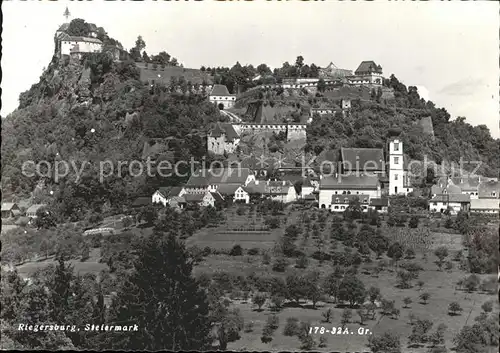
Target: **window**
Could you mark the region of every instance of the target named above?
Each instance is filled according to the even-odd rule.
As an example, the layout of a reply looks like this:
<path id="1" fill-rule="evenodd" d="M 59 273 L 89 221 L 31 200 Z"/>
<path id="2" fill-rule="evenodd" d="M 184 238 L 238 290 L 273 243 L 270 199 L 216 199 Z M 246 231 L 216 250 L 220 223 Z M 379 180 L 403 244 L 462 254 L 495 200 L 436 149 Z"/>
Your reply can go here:
<path id="1" fill-rule="evenodd" d="M 394 180 L 398 180 L 398 176 L 400 175 L 396 174 L 395 173 Z"/>
<path id="2" fill-rule="evenodd" d="M 399 164 L 399 157 L 394 157 L 394 164 Z"/>
<path id="3" fill-rule="evenodd" d="M 338 209 L 339 207 L 338 206 L 334 206 L 334 209 Z"/>
<path id="4" fill-rule="evenodd" d="M 434 202 L 433 205 L 436 206 L 437 206 L 437 202 Z"/>
<path id="5" fill-rule="evenodd" d="M 341 206 L 341 209 L 345 209 L 345 206 Z"/>
<path id="6" fill-rule="evenodd" d="M 339 192 L 335 191 L 335 195 L 339 194 L 337 193 Z"/>

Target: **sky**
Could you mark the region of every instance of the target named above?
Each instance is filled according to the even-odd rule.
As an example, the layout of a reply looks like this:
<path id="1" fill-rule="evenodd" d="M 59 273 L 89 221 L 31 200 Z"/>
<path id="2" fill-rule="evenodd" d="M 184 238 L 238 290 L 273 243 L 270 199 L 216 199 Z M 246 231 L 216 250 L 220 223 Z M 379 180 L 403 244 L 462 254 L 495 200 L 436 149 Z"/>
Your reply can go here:
<path id="1" fill-rule="evenodd" d="M 231 66 L 236 63 L 257 65 L 265 63 L 272 67 L 280 67 L 285 60 L 294 63 L 297 55 L 302 55 L 307 63 L 323 67 L 332 62 L 340 68 L 355 70 L 362 60 L 373 60 L 383 67 L 384 77 L 393 74 L 407 86 L 417 86 L 422 96 L 431 100 L 439 107 L 445 107 L 453 118 L 464 115 L 472 125 L 487 124 L 494 137 L 499 137 L 499 11 L 497 2 L 385 2 L 301 1 L 297 0 L 281 1 L 254 0 L 250 1 L 147 1 L 142 2 L 122 1 L 45 1 L 4 1 L 2 5 L 3 16 L 2 51 L 2 117 L 17 109 L 19 94 L 37 82 L 43 70 L 50 62 L 54 48 L 53 36 L 58 27 L 65 22 L 64 11 L 67 5 L 73 18 L 80 18 L 105 28 L 109 35 L 118 40 L 128 49 L 133 46 L 138 35 L 143 36 L 148 54 L 155 54 L 163 50 L 175 57 L 186 67 L 197 68 L 203 66 Z"/>

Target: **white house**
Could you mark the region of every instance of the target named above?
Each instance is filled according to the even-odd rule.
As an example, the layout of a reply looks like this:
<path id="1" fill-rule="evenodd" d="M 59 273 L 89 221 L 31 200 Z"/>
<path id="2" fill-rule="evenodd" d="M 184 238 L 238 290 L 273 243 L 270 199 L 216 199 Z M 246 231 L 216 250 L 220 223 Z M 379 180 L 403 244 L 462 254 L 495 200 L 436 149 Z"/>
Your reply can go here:
<path id="1" fill-rule="evenodd" d="M 244 189 L 249 195 L 259 195 L 260 197 L 269 198 L 272 200 L 279 201 L 285 203 L 293 202 L 297 200 L 297 194 L 294 186 L 288 181 L 273 181 L 269 180 L 265 181 L 255 180 L 248 184 Z"/>
<path id="2" fill-rule="evenodd" d="M 472 213 L 487 214 L 499 214 L 500 207 L 498 199 L 491 198 L 489 199 L 471 199 L 470 208 L 470 212 Z"/>
<path id="3" fill-rule="evenodd" d="M 181 187 L 162 187 L 154 192 L 152 196 L 152 204 L 159 203 L 164 205 L 165 207 L 168 203 L 172 207 L 176 206 L 182 208 L 183 204 L 179 198 L 180 197 L 187 192 Z"/>
<path id="4" fill-rule="evenodd" d="M 377 175 L 356 174 L 346 175 L 339 174 L 336 176 L 322 176 L 320 180 L 319 191 L 319 207 L 322 208 L 331 209 L 332 201 L 336 197 L 340 197 L 344 195 L 366 195 L 370 197 L 376 198 L 381 196 L 381 187 Z"/>
<path id="5" fill-rule="evenodd" d="M 221 110 L 232 108 L 234 106 L 236 99 L 236 95 L 231 95 L 225 85 L 215 84 L 212 89 L 209 95 L 209 101 L 217 105 L 220 111 Z"/>
<path id="6" fill-rule="evenodd" d="M 343 195 L 332 195 L 332 198 L 330 207 L 330 211 L 337 212 L 344 212 L 347 208 L 349 206 L 350 202 L 357 198 L 361 205 L 363 212 L 368 212 L 370 198 L 369 195 L 361 194 L 352 195 L 354 194 L 347 195 L 349 194 L 345 194 Z"/>
<path id="7" fill-rule="evenodd" d="M 70 36 L 66 33 L 62 33 L 58 38 L 59 44 L 59 56 L 66 55 L 86 53 L 98 53 L 102 51 L 103 43 L 99 39 L 91 37 L 82 37 Z"/>
<path id="8" fill-rule="evenodd" d="M 201 169 L 193 173 L 184 187 L 187 193 L 208 191 L 213 192 L 218 191 L 219 186 L 224 185 L 245 186 L 252 181 L 255 180 L 255 175 L 249 168 L 229 167 L 223 168 Z"/>
<path id="9" fill-rule="evenodd" d="M 187 193 L 182 196 L 185 200 L 187 204 L 197 204 L 200 206 L 205 207 L 210 206 L 215 207 L 215 205 L 216 199 L 212 192 L 205 191 L 207 192 L 197 193 Z"/>
<path id="10" fill-rule="evenodd" d="M 303 182 L 302 186 L 301 193 L 299 196 L 300 198 L 304 198 L 304 197 L 312 194 L 315 190 L 315 188 L 310 179 L 305 179 Z"/>
<path id="11" fill-rule="evenodd" d="M 46 204 L 36 204 L 29 207 L 26 212 L 26 216 L 33 219 L 36 218 L 37 218 L 37 211 L 47 206 Z"/>
<path id="12" fill-rule="evenodd" d="M 431 212 L 445 212 L 449 207 L 452 213 L 457 213 L 460 211 L 468 211 L 471 203 L 470 195 L 458 194 L 440 194 L 433 197 L 429 202 L 429 208 Z"/>
<path id="13" fill-rule="evenodd" d="M 239 202 L 243 202 L 247 204 L 250 202 L 250 197 L 249 193 L 245 190 L 245 188 L 240 186 L 235 192 L 234 195 L 234 201 Z"/>

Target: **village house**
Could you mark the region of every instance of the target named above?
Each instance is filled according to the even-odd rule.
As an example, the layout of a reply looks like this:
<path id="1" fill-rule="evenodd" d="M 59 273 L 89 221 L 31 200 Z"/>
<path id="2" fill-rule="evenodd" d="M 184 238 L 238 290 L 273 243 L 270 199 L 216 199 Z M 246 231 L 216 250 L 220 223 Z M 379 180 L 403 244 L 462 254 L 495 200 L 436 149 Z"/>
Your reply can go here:
<path id="1" fill-rule="evenodd" d="M 170 207 L 177 208 L 183 208 L 185 204 L 185 200 L 182 196 L 186 191 L 181 187 L 162 187 L 157 190 L 152 196 L 152 203 L 157 204 L 159 203 L 166 207 L 167 203 Z"/>
<path id="2" fill-rule="evenodd" d="M 217 203 L 224 201 L 222 197 L 219 193 L 216 193 L 207 191 L 202 193 L 187 193 L 183 195 L 183 197 L 188 205 L 191 204 L 197 204 L 198 206 L 205 207 L 211 206 L 212 207 L 216 207 Z"/>
<path id="3" fill-rule="evenodd" d="M 26 216 L 30 218 L 30 219 L 34 219 L 37 218 L 37 214 L 38 210 L 39 210 L 46 207 L 48 205 L 44 204 L 37 204 L 30 206 L 26 211 Z"/>
<path id="4" fill-rule="evenodd" d="M 255 175 L 247 168 L 234 168 L 229 167 L 225 168 L 201 169 L 192 174 L 187 182 L 184 186 L 186 193 L 193 193 L 209 191 L 212 192 L 218 191 L 218 188 L 222 185 L 247 186 L 251 181 L 255 180 Z"/>
<path id="5" fill-rule="evenodd" d="M 292 202 L 297 200 L 297 194 L 294 186 L 290 182 L 286 181 L 266 180 L 268 181 L 255 180 L 250 183 L 244 188 L 251 197 L 253 195 L 262 198 L 268 198 L 272 200 L 277 201 L 284 203 Z"/>
<path id="6" fill-rule="evenodd" d="M 389 202 L 388 198 L 370 198 L 370 203 L 369 208 L 375 211 L 382 213 L 387 213 L 388 211 Z"/>
<path id="7" fill-rule="evenodd" d="M 489 181 L 484 181 L 479 184 L 478 187 L 478 198 L 481 199 L 499 199 L 500 193 L 500 184 L 498 181 L 492 180 L 487 180 Z"/>
<path id="8" fill-rule="evenodd" d="M 330 211 L 337 212 L 344 212 L 352 201 L 358 199 L 362 208 L 363 212 L 367 212 L 370 200 L 370 196 L 365 194 L 361 194 L 351 195 L 346 194 L 344 195 L 332 195 L 332 198 L 330 207 Z"/>
<path id="9" fill-rule="evenodd" d="M 222 155 L 225 153 L 234 153 L 240 141 L 240 137 L 231 124 L 218 123 L 213 129 L 211 129 L 207 137 L 207 150 L 217 155 Z"/>
<path id="10" fill-rule="evenodd" d="M 470 212 L 472 213 L 483 214 L 494 214 L 498 215 L 500 210 L 500 208 L 499 199 L 489 198 L 487 199 L 471 199 L 470 202 Z"/>
<path id="11" fill-rule="evenodd" d="M 377 198 L 381 197 L 381 186 L 377 175 L 358 174 L 346 175 L 338 174 L 335 176 L 322 176 L 320 180 L 319 191 L 319 207 L 325 209 L 331 209 L 332 203 L 338 196 L 340 198 L 346 195 L 366 195 L 370 198 Z"/>
<path id="12" fill-rule="evenodd" d="M 2 203 L 1 208 L 1 217 L 2 219 L 13 218 L 18 216 L 22 213 L 21 212 L 17 204 L 15 203 L 9 202 L 5 202 L 7 203 Z"/>
<path id="13" fill-rule="evenodd" d="M 468 211 L 471 202 L 470 195 L 466 195 L 459 193 L 455 194 L 439 194 L 434 196 L 429 202 L 429 210 L 432 212 L 440 212 L 442 213 L 449 209 L 453 214 L 457 213 L 461 211 Z"/>
<path id="14" fill-rule="evenodd" d="M 6 203 L 2 203 L 2 218 L 13 218 L 18 216 L 22 213 L 18 206 L 17 203 L 11 202 L 4 202 Z"/>
<path id="15" fill-rule="evenodd" d="M 243 186 L 234 184 L 222 184 L 217 188 L 217 192 L 221 194 L 226 200 L 230 199 L 234 202 L 239 203 L 250 203 L 250 196 L 246 191 Z"/>
<path id="16" fill-rule="evenodd" d="M 234 106 L 236 99 L 236 95 L 230 94 L 226 86 L 225 85 L 215 84 L 212 89 L 209 95 L 209 101 L 215 104 L 220 109 L 218 110 L 223 110 L 231 108 Z"/>

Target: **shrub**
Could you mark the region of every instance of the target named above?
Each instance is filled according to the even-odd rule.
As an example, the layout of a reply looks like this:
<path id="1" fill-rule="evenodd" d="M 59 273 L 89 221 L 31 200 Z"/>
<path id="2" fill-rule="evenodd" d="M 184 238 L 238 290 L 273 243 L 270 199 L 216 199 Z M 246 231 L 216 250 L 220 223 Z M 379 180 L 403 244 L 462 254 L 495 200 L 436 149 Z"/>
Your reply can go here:
<path id="1" fill-rule="evenodd" d="M 254 247 L 254 248 L 249 249 L 247 253 L 249 255 L 258 255 L 259 253 L 259 249 Z"/>
<path id="2" fill-rule="evenodd" d="M 229 254 L 229 255 L 234 256 L 239 256 L 243 255 L 243 251 L 241 246 L 237 244 L 238 245 L 234 245 Z"/>
<path id="3" fill-rule="evenodd" d="M 462 312 L 463 310 L 458 302 L 453 302 L 449 304 L 448 309 L 449 315 L 455 315 L 458 313 Z"/>
<path id="4" fill-rule="evenodd" d="M 486 301 L 488 302 L 483 303 L 481 307 L 482 310 L 487 313 L 492 312 L 493 308 L 493 302 L 491 301 Z"/>
<path id="5" fill-rule="evenodd" d="M 266 300 L 266 296 L 260 293 L 257 293 L 252 299 L 253 304 L 257 305 L 259 310 L 261 310 L 262 306 L 265 304 Z"/>
<path id="6" fill-rule="evenodd" d="M 289 317 L 286 322 L 283 333 L 286 336 L 295 336 L 299 334 L 299 321 L 297 318 L 293 317 Z"/>
<path id="7" fill-rule="evenodd" d="M 276 260 L 273 265 L 272 270 L 276 272 L 285 272 L 286 267 L 288 266 L 288 262 L 287 260 L 283 258 L 280 258 Z"/>

